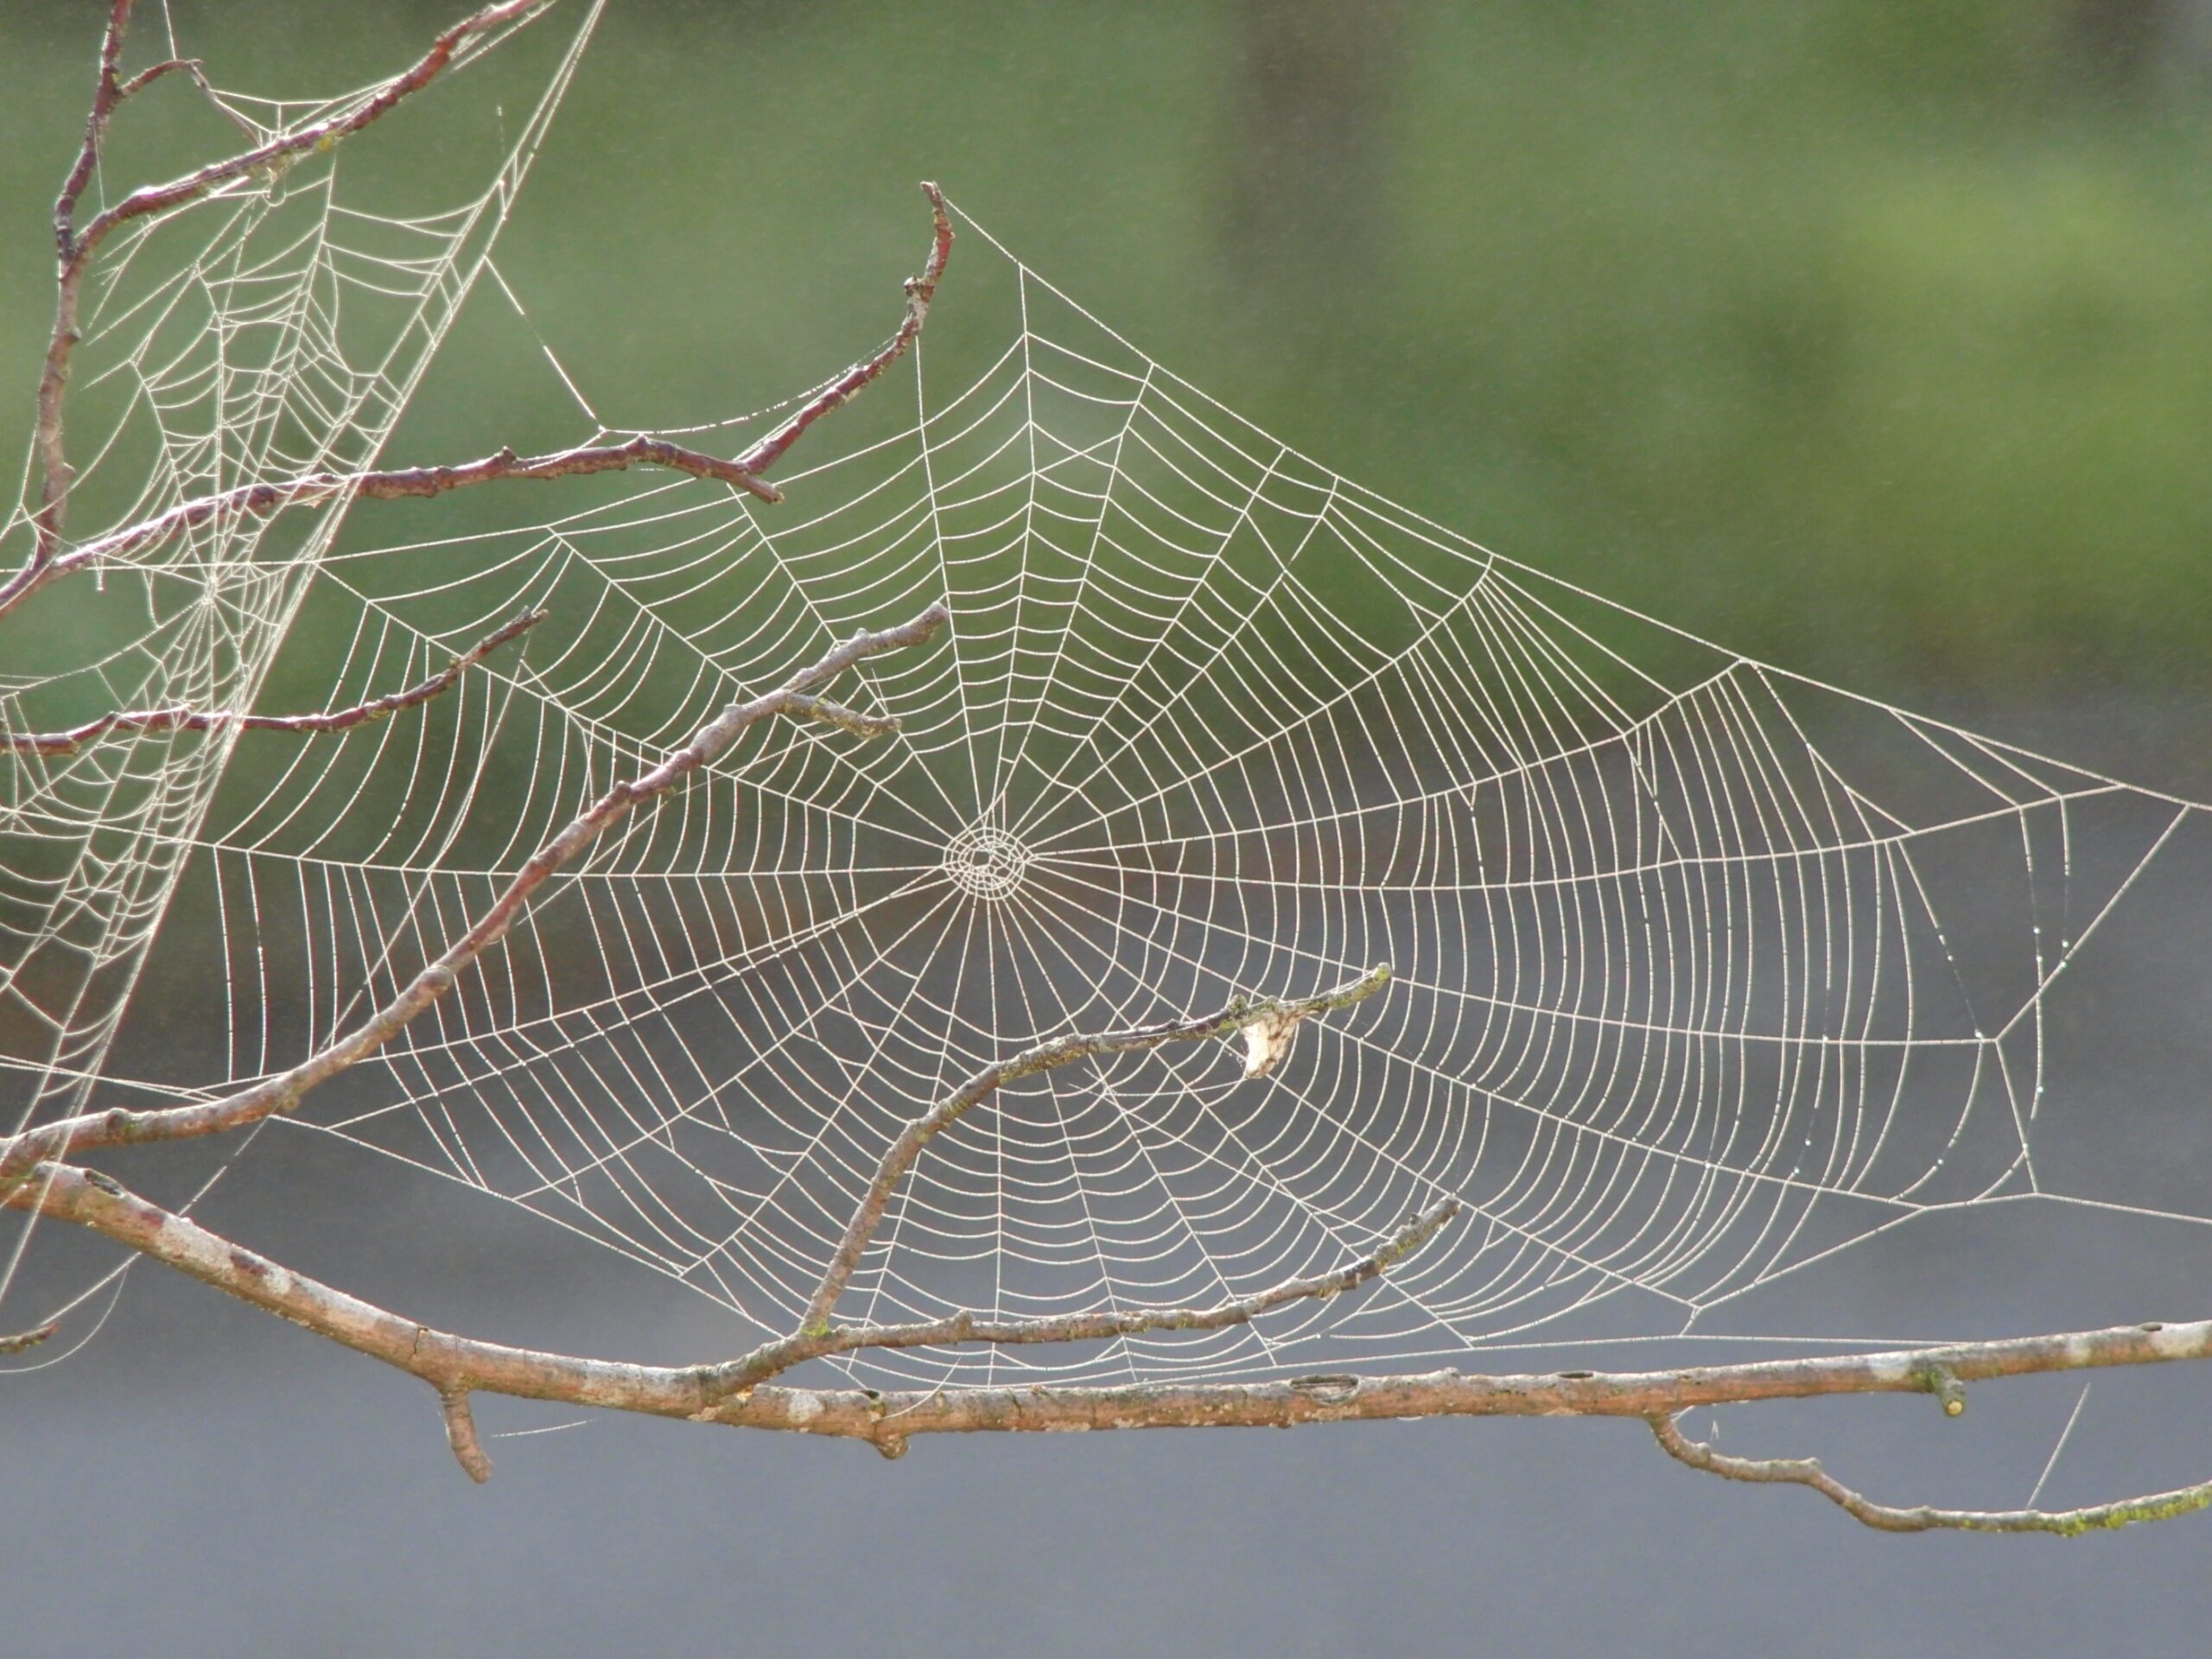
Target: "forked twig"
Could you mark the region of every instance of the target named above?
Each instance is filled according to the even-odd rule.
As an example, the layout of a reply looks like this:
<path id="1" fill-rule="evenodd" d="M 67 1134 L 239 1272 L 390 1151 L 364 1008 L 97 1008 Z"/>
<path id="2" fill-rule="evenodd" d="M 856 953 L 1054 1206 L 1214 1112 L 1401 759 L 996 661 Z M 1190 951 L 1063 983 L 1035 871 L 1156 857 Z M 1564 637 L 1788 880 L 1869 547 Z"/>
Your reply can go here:
<path id="1" fill-rule="evenodd" d="M 288 132 L 164 183 L 142 187 L 95 216 L 79 232 L 75 222 L 79 205 L 94 172 L 108 122 L 122 100 L 176 66 L 161 65 L 124 83 L 118 70 L 134 0 L 111 0 L 84 143 L 57 199 L 54 219 L 58 264 L 56 312 L 36 395 L 33 442 L 41 476 L 39 502 L 32 518 L 34 544 L 25 563 L 0 587 L 0 615 L 42 582 L 60 555 L 72 475 L 64 442 L 63 408 L 73 355 L 79 340 L 79 318 L 83 277 L 98 249 L 118 227 L 185 206 L 229 183 L 310 150 L 327 147 L 368 126 L 435 79 L 465 42 L 543 6 L 549 0 L 500 0 L 448 27 L 416 61 L 351 110 Z"/>
<path id="2" fill-rule="evenodd" d="M 262 715 L 192 709 L 183 706 L 114 712 L 58 732 L 0 734 L 0 747 L 31 753 L 58 756 L 73 753 L 86 743 L 117 732 L 207 731 L 232 728 L 311 734 L 340 732 L 427 702 L 452 688 L 470 667 L 547 617 L 548 611 L 538 609 L 523 612 L 453 659 L 446 668 L 409 688 L 337 709 L 296 715 Z"/>
<path id="3" fill-rule="evenodd" d="M 1255 1001 L 1213 1014 L 1093 1035 L 1071 1035 L 1046 1040 L 980 1071 L 943 1101 L 908 1123 L 887 1151 L 831 1258 L 801 1322 L 798 1337 L 827 1334 L 832 1313 L 880 1222 L 893 1193 L 930 1141 L 1008 1083 L 1089 1058 L 1157 1048 L 1168 1043 L 1226 1035 L 1282 1014 L 1301 1017 L 1357 1004 L 1388 983 L 1391 969 L 1382 964 L 1331 990 L 1310 997 Z"/>
<path id="4" fill-rule="evenodd" d="M 1204 1307 L 1173 1307 L 993 1320 L 967 1309 L 944 1319 L 900 1325 L 835 1326 L 815 1334 L 804 1332 L 767 1344 L 728 1365 L 709 1368 L 702 1384 L 710 1402 L 753 1387 L 807 1360 L 856 1351 L 976 1344 L 1007 1345 L 1091 1342 L 1172 1331 L 1211 1331 L 1249 1324 L 1268 1312 L 1299 1300 L 1325 1300 L 1365 1285 L 1420 1249 L 1463 1210 L 1459 1199 L 1447 1198 L 1408 1221 L 1366 1256 L 1326 1274 L 1287 1281 L 1258 1293 Z"/>
<path id="5" fill-rule="evenodd" d="M 153 516 L 65 551 L 60 545 L 57 512 L 53 539 L 41 537 L 29 563 L 0 587 L 0 618 L 50 581 L 86 568 L 143 556 L 191 529 L 248 518 L 265 518 L 289 505 L 315 506 L 338 501 L 429 498 L 479 484 L 513 480 L 550 480 L 650 466 L 727 484 L 771 505 L 782 501 L 782 493 L 762 477 L 817 420 L 849 402 L 909 349 L 923 327 L 950 251 L 952 233 L 944 198 L 935 185 L 925 183 L 935 227 L 923 273 L 906 282 L 906 310 L 899 327 L 882 350 L 836 377 L 808 398 L 799 410 L 737 461 L 726 460 L 649 434 L 615 442 L 593 442 L 527 457 L 508 448 L 469 462 L 347 474 L 319 472 L 289 480 L 264 480 L 180 503 Z"/>
<path id="6" fill-rule="evenodd" d="M 1689 1466 L 1734 1482 L 1803 1485 L 1822 1495 L 1868 1528 L 1902 1534 L 1945 1529 L 1997 1534 L 2041 1533 L 2069 1536 L 2174 1517 L 2212 1507 L 2212 1479 L 2175 1490 L 2068 1510 L 2022 1510 L 1981 1511 L 1926 1506 L 1897 1507 L 1872 1501 L 1827 1474 L 1817 1459 L 1747 1458 L 1722 1453 L 1709 1444 L 1688 1440 L 1667 1413 L 1649 1419 L 1653 1433 L 1666 1453 Z"/>

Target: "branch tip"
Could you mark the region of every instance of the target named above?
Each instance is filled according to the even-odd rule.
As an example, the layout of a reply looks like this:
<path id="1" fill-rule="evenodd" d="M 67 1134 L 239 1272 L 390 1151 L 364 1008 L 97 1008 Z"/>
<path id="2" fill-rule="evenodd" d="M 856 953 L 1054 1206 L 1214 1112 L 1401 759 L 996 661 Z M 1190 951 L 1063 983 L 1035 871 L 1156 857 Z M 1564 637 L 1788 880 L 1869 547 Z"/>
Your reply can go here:
<path id="1" fill-rule="evenodd" d="M 43 1344 L 57 1334 L 60 1327 L 57 1319 L 29 1330 L 9 1335 L 0 1335 L 0 1356 L 8 1356 L 28 1351 Z"/>
<path id="2" fill-rule="evenodd" d="M 954 238 L 948 207 L 942 194 L 933 183 L 925 182 L 920 187 L 931 208 L 933 224 L 930 249 L 920 273 L 905 280 L 906 313 L 893 336 L 872 356 L 855 364 L 817 390 L 800 408 L 739 459 L 737 465 L 753 474 L 763 473 L 774 465 L 817 420 L 842 406 L 863 391 L 906 353 L 920 334 L 950 256 Z"/>
<path id="3" fill-rule="evenodd" d="M 1924 1391 L 1936 1397 L 1947 1417 L 1955 1419 L 1963 1415 L 1967 1403 L 1965 1387 L 1955 1372 L 1941 1363 L 1932 1363 L 1921 1369 L 1916 1379 Z"/>

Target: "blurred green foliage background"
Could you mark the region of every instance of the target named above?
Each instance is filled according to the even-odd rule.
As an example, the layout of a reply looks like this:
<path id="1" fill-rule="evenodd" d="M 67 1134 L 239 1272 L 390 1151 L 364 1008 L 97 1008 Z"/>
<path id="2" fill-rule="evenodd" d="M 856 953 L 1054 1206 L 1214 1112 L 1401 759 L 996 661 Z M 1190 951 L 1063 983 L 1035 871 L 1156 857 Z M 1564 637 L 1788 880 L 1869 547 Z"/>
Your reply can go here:
<path id="1" fill-rule="evenodd" d="M 771 401 L 815 380 L 887 331 L 925 231 L 912 181 L 932 176 L 1023 257 L 1163 361 L 1308 454 L 1499 549 L 1734 646 L 1892 697 L 1945 687 L 1943 703 L 2048 696 L 2053 684 L 2212 687 L 2212 4 L 2202 0 L 1710 0 L 1653 3 L 1213 0 L 1209 3 L 630 3 L 613 9 L 499 256 L 544 333 L 613 419 L 645 426 L 708 420 Z M 50 311 L 49 202 L 80 132 L 101 3 L 0 4 L 0 379 L 29 402 Z M 270 94 L 339 91 L 406 61 L 461 0 L 170 0 L 178 35 L 221 85 Z M 395 465 L 580 436 L 541 378 L 518 387 L 464 325 L 390 454 Z M 115 160 L 166 173 L 220 152 L 228 132 L 179 76 L 124 112 Z M 414 114 L 480 143 L 467 99 L 449 86 Z"/>

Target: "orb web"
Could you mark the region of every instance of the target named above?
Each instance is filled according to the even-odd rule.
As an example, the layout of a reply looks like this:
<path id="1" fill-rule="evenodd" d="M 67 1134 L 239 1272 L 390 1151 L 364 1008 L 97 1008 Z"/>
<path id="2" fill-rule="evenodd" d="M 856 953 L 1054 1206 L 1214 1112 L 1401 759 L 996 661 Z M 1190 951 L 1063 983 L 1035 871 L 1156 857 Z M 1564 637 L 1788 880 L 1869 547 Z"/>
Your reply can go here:
<path id="1" fill-rule="evenodd" d="M 957 1348 L 849 1357 L 856 1373 L 957 1386 L 1016 1378 L 1234 1377 L 1523 1345 L 1705 1333 L 1804 1271 L 1929 1217 L 2093 1204 L 2197 1224 L 2196 1189 L 2050 1094 L 2056 995 L 2129 928 L 2198 896 L 2212 849 L 2204 810 L 1750 661 L 1464 539 L 1263 434 L 1142 353 L 963 219 L 961 252 L 922 347 L 870 401 L 904 407 L 817 429 L 773 509 L 709 482 L 624 474 L 581 481 L 554 517 L 429 540 L 350 539 L 248 571 L 197 559 L 109 576 L 193 601 L 271 586 L 246 649 L 165 620 L 133 647 L 150 668 L 238 707 L 272 666 L 356 701 L 531 605 L 552 620 L 415 717 L 242 765 L 245 747 L 174 733 L 17 769 L 9 832 L 58 847 L 126 779 L 196 804 L 148 827 L 194 917 L 162 949 L 201 960 L 229 1040 L 215 1078 L 109 1074 L 118 1089 L 207 1094 L 279 1068 L 386 996 L 592 795 L 852 633 L 947 602 L 949 636 L 855 670 L 839 696 L 902 727 L 878 743 L 806 725 L 761 728 L 686 789 L 626 822 L 443 1004 L 276 1131 L 340 1138 L 524 1207 L 727 1308 L 731 1351 L 791 1326 L 892 1137 L 967 1075 L 1033 1040 L 1316 990 L 1387 962 L 1389 993 L 1303 1027 L 1258 1075 L 1230 1042 L 1156 1050 L 1021 1079 L 930 1146 L 853 1278 L 842 1314 L 876 1322 L 1204 1305 L 1343 1266 L 1446 1192 L 1464 1217 L 1363 1294 L 1291 1304 L 1249 1325 L 1019 1353 Z M 13 1066 L 58 1100 L 101 1069 L 76 1038 Z M 66 938 L 61 889 L 23 883 L 18 959 Z M 11 684 L 8 721 L 30 726 L 56 681 Z"/>

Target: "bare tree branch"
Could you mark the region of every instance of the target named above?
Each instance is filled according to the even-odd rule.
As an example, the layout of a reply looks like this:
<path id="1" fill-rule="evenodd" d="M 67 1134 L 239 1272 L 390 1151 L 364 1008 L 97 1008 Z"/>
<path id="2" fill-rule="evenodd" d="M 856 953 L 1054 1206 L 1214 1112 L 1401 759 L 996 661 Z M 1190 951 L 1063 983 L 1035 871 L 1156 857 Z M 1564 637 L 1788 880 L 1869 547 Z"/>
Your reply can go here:
<path id="1" fill-rule="evenodd" d="M 163 184 L 142 187 L 94 218 L 64 254 L 81 265 L 115 228 L 133 220 L 171 211 L 229 183 L 298 155 L 327 148 L 373 124 L 408 98 L 430 84 L 465 42 L 550 3 L 549 0 L 499 0 L 452 24 L 438 35 L 418 60 L 352 110 L 282 134 L 257 147 L 208 164 Z M 118 10 L 127 14 L 129 5 L 118 0 Z"/>
<path id="2" fill-rule="evenodd" d="M 162 214 L 211 194 L 222 186 L 313 149 L 326 148 L 371 124 L 435 79 L 466 41 L 541 8 L 550 0 L 500 0 L 454 23 L 437 35 L 421 58 L 350 111 L 302 127 L 168 181 L 136 189 L 77 230 L 76 210 L 96 168 L 108 120 L 123 99 L 166 72 L 164 65 L 124 83 L 118 79 L 118 64 L 134 0 L 112 0 L 84 142 L 57 200 L 54 223 L 59 267 L 55 316 L 37 392 L 33 441 L 41 474 L 40 500 L 32 519 L 34 545 L 25 563 L 0 588 L 0 614 L 14 606 L 60 555 L 72 474 L 64 442 L 63 410 L 72 358 L 79 336 L 78 325 L 83 277 L 96 251 L 115 230 L 134 221 Z"/>
<path id="3" fill-rule="evenodd" d="M 548 611 L 538 609 L 521 613 L 451 661 L 445 669 L 410 687 L 338 709 L 298 715 L 261 715 L 191 709 L 181 706 L 111 713 L 62 731 L 26 734 L 0 733 L 0 746 L 22 753 L 54 755 L 73 753 L 86 743 L 115 732 L 207 731 L 232 727 L 310 734 L 340 732 L 424 703 L 448 690 L 469 667 L 546 618 Z"/>
<path id="4" fill-rule="evenodd" d="M 883 1154 L 794 1332 L 729 1361 L 664 1368 L 520 1349 L 435 1331 L 284 1268 L 64 1159 L 84 1150 L 223 1133 L 294 1109 L 312 1090 L 376 1052 L 442 998 L 525 912 L 540 889 L 636 806 L 679 785 L 763 719 L 810 719 L 866 739 L 896 730 L 897 721 L 818 696 L 817 689 L 868 657 L 929 641 L 950 619 L 936 604 L 904 625 L 853 636 L 776 689 L 726 708 L 652 768 L 607 791 L 537 851 L 471 926 L 372 1015 L 291 1069 L 218 1099 L 162 1109 L 90 1112 L 0 1141 L 0 1205 L 71 1222 L 423 1381 L 437 1394 L 450 1450 L 474 1481 L 491 1475 L 471 1396 L 486 1392 L 705 1421 L 862 1440 L 896 1457 L 915 1433 L 1246 1426 L 1444 1416 L 1557 1415 L 1640 1417 L 1677 1462 L 1733 1482 L 1805 1485 L 1876 1529 L 2081 1534 L 2212 1508 L 2212 1481 L 2078 1510 L 1984 1511 L 1881 1504 L 1833 1479 L 1816 1460 L 1732 1457 L 1682 1434 L 1674 1414 L 1693 1407 L 1865 1393 L 1927 1393 L 1957 1416 L 1968 1382 L 2023 1375 L 2212 1357 L 2212 1320 L 1660 1372 L 1465 1376 L 1453 1370 L 1369 1378 L 1330 1374 L 1273 1382 L 885 1392 L 791 1388 L 770 1380 L 809 1360 L 872 1350 L 1102 1341 L 1145 1333 L 1235 1328 L 1287 1306 L 1359 1289 L 1425 1246 L 1463 1210 L 1446 1197 L 1342 1268 L 1212 1305 L 1005 1319 L 966 1312 L 910 1324 L 838 1325 L 834 1318 L 899 1187 L 934 1138 L 1015 1080 L 1090 1059 L 1214 1037 L 1244 1036 L 1247 1075 L 1262 1076 L 1281 1059 L 1300 1020 L 1364 1001 L 1389 979 L 1384 966 L 1313 996 L 1241 1002 L 1222 1012 L 1039 1043 L 981 1071 L 902 1129 Z M 32 446 L 41 480 L 27 562 L 0 585 L 0 616 L 61 574 L 149 552 L 194 528 L 357 499 L 426 498 L 495 480 L 544 480 L 652 465 L 721 482 L 770 503 L 783 498 L 763 477 L 814 423 L 861 393 L 912 347 L 925 324 L 954 240 L 943 194 L 924 183 L 935 225 L 924 269 L 906 283 L 906 315 L 885 346 L 808 394 L 795 412 L 736 460 L 722 460 L 646 434 L 523 458 L 509 448 L 464 464 L 263 481 L 187 502 L 73 550 L 64 537 L 72 480 L 62 421 L 86 273 L 109 238 L 362 130 L 435 79 L 471 40 L 529 16 L 551 0 L 499 0 L 445 29 L 411 66 L 336 115 L 246 148 L 164 183 L 139 188 L 77 226 L 116 109 L 165 76 L 185 72 L 221 107 L 197 60 L 165 59 L 124 79 L 119 68 L 134 0 L 110 0 L 84 139 L 55 203 L 56 315 L 39 384 Z M 270 716 L 175 707 L 118 711 L 58 732 L 0 735 L 0 748 L 58 755 L 116 732 L 208 731 L 232 726 L 304 734 L 338 732 L 430 701 L 546 613 L 521 613 L 421 683 L 337 710 Z M 0 1356 L 28 1351 L 57 1333 L 57 1321 L 0 1338 Z"/>
<path id="5" fill-rule="evenodd" d="M 895 1452 L 909 1437 L 928 1433 L 1225 1427 L 1287 1427 L 1325 1422 L 1461 1416 L 1580 1416 L 1657 1419 L 1694 1407 L 1856 1394 L 1929 1393 L 2003 1377 L 2212 1358 L 2212 1321 L 2150 1325 L 1944 1346 L 1648 1372 L 1464 1376 L 1454 1370 L 1383 1376 L 1319 1376 L 1268 1382 L 887 1391 L 796 1389 L 769 1383 L 713 1397 L 721 1367 L 640 1365 L 520 1349 L 438 1332 L 300 1274 L 129 1192 L 106 1174 L 48 1162 L 3 1202 L 79 1224 L 324 1337 L 421 1378 L 442 1392 L 461 1389 L 728 1425 L 859 1440 Z M 2075 1513 L 2143 1519 L 2187 1512 L 2195 1488 Z"/>
<path id="6" fill-rule="evenodd" d="M 658 765 L 633 779 L 617 783 L 537 851 L 468 929 L 370 1017 L 288 1071 L 211 1102 L 142 1111 L 118 1108 L 62 1119 L 0 1141 L 0 1196 L 41 1161 L 97 1147 L 162 1141 L 226 1132 L 295 1109 L 309 1091 L 376 1052 L 451 990 L 459 975 L 505 934 L 546 880 L 588 849 L 604 831 L 639 804 L 676 786 L 724 752 L 753 724 L 778 715 L 829 719 L 832 723 L 873 735 L 895 728 L 895 721 L 855 715 L 839 705 L 821 703 L 807 694 L 865 658 L 930 640 L 950 618 L 943 603 L 934 603 L 907 622 L 880 632 L 859 632 L 776 689 L 727 708 Z"/>
<path id="7" fill-rule="evenodd" d="M 1871 1529 L 1904 1533 L 1948 1529 L 1986 1533 L 2043 1533 L 2069 1536 L 2175 1517 L 2212 1506 L 2212 1480 L 2178 1489 L 2069 1510 L 2048 1511 L 2031 1508 L 2014 1510 L 1978 1511 L 1925 1506 L 1896 1507 L 1874 1502 L 1827 1475 L 1817 1459 L 1753 1459 L 1721 1453 L 1709 1444 L 1688 1440 L 1669 1415 L 1662 1414 L 1650 1418 L 1652 1431 L 1667 1454 L 1692 1467 L 1735 1482 L 1799 1484 L 1815 1490 Z"/>
<path id="8" fill-rule="evenodd" d="M 34 446 L 41 474 L 40 499 L 32 521 L 34 544 L 24 568 L 0 589 L 0 609 L 4 607 L 12 593 L 58 555 L 72 474 L 64 444 L 61 412 L 70 358 L 78 339 L 76 324 L 82 268 L 77 262 L 76 213 L 79 203 L 96 169 L 108 122 L 124 95 L 118 69 L 134 0 L 112 0 L 101 47 L 95 85 L 83 143 L 57 198 L 53 219 L 60 270 L 56 317 L 36 394 Z"/>
<path id="9" fill-rule="evenodd" d="M 56 200 L 53 218 L 58 256 L 66 262 L 75 246 L 74 226 L 77 207 L 95 171 L 109 119 L 118 104 L 152 78 L 150 74 L 136 77 L 127 86 L 119 79 L 120 57 L 135 0 L 111 0 L 99 53 L 94 90 L 82 144 Z"/>
<path id="10" fill-rule="evenodd" d="M 906 315 L 893 335 L 874 355 L 854 365 L 810 397 L 798 410 L 741 457 L 738 465 L 753 473 L 764 472 L 787 451 L 814 422 L 850 401 L 906 353 L 920 334 L 951 249 L 954 236 L 944 197 L 936 183 L 925 181 L 919 187 L 931 207 L 935 226 L 931 247 L 922 272 L 906 282 Z"/>

